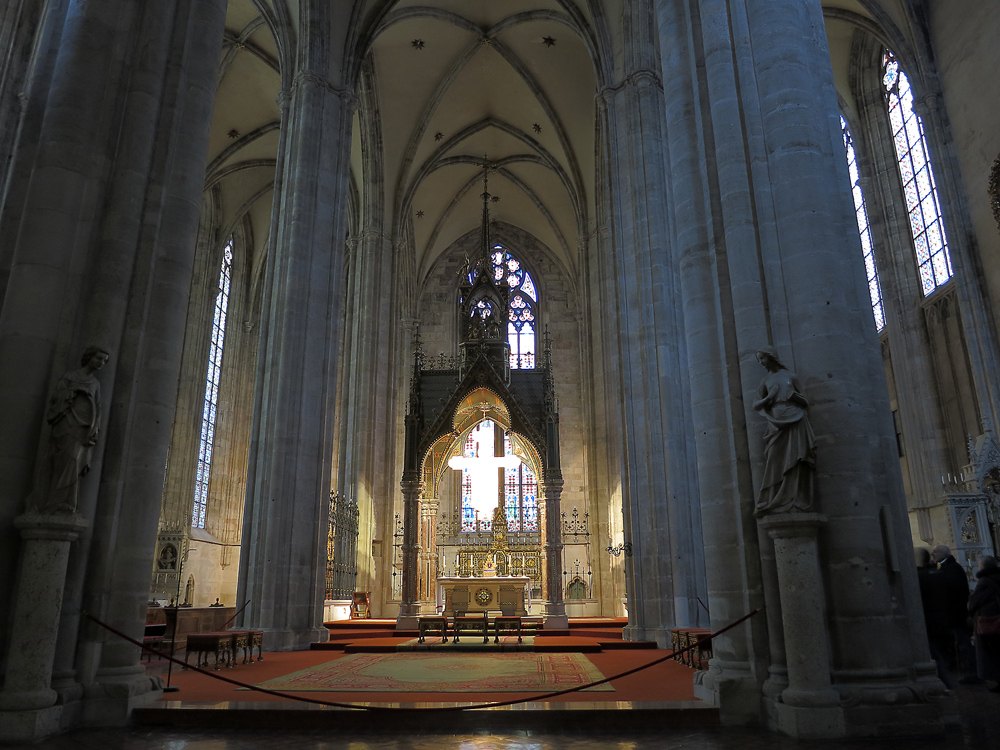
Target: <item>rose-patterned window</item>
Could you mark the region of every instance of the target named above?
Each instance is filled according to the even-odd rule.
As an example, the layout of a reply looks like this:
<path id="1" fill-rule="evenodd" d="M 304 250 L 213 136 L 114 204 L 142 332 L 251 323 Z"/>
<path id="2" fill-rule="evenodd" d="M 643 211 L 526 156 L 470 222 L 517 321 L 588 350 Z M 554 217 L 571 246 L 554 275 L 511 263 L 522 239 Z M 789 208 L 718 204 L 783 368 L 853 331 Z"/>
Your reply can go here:
<path id="1" fill-rule="evenodd" d="M 505 279 L 511 291 L 509 307 L 508 338 L 510 346 L 510 369 L 534 369 L 536 360 L 535 337 L 537 294 L 535 285 L 530 275 L 518 259 L 511 254 L 504 246 L 498 244 L 493 246 L 494 251 L 491 257 L 495 280 L 499 282 Z"/>

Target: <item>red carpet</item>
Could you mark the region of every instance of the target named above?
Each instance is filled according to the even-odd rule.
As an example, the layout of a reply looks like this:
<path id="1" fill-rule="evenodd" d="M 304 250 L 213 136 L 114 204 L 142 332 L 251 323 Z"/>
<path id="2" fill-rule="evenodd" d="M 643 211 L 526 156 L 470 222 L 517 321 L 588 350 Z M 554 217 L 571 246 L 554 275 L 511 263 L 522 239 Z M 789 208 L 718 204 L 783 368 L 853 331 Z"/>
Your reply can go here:
<path id="1" fill-rule="evenodd" d="M 630 676 L 612 681 L 613 693 L 577 692 L 551 699 L 552 703 L 603 700 L 620 701 L 693 701 L 693 671 L 671 660 Z M 229 678 L 253 684 L 280 677 L 343 657 L 341 652 L 318 651 L 266 652 L 263 662 L 223 670 L 222 674 Z M 287 699 L 255 692 L 251 694 L 234 686 L 195 672 L 173 671 L 172 684 L 180 688 L 179 692 L 164 694 L 164 701 L 207 702 L 237 701 L 287 702 Z M 456 693 L 398 692 L 385 693 L 365 692 L 309 692 L 309 697 L 342 702 L 454 702 Z M 661 650 L 618 650 L 584 655 L 605 675 L 610 676 L 656 660 L 668 653 Z M 462 695 L 463 702 L 484 702 L 522 698 L 530 701 L 537 693 L 468 693 Z M 165 666 L 161 662 L 150 667 L 150 673 L 164 676 Z M 493 658 L 502 659 L 506 654 L 496 654 Z"/>

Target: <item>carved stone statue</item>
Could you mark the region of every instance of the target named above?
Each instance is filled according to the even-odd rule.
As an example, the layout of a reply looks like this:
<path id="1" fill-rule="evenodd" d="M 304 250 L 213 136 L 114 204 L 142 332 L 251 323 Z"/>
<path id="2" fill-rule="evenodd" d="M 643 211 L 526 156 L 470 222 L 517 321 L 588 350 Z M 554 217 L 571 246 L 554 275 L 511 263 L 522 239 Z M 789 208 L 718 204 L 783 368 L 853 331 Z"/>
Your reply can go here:
<path id="1" fill-rule="evenodd" d="M 775 349 L 767 347 L 756 352 L 757 361 L 769 372 L 761 382 L 753 408 L 762 412 L 770 424 L 764 436 L 765 448 L 765 468 L 755 511 L 756 516 L 783 512 L 812 510 L 814 498 L 815 438 L 807 414 L 808 404 L 796 375 L 782 364 Z"/>
<path id="2" fill-rule="evenodd" d="M 80 369 L 67 372 L 59 380 L 50 399 L 46 413 L 46 420 L 51 430 L 47 449 L 35 488 L 28 500 L 28 509 L 40 513 L 74 513 L 77 509 L 79 480 L 89 472 L 92 450 L 98 439 L 100 416 L 100 385 L 94 374 L 106 364 L 110 354 L 100 347 L 90 346 L 83 354 Z"/>

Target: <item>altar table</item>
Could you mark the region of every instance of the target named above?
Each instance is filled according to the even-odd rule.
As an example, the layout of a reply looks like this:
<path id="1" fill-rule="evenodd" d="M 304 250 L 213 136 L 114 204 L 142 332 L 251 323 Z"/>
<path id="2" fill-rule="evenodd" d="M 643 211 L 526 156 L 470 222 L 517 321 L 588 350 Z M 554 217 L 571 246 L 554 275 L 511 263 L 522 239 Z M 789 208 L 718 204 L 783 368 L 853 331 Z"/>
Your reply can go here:
<path id="1" fill-rule="evenodd" d="M 498 611 L 510 616 L 526 616 L 525 600 L 532 579 L 527 576 L 497 576 L 493 577 L 438 577 L 437 582 L 437 603 L 445 617 L 468 613 L 486 613 L 492 611 Z"/>

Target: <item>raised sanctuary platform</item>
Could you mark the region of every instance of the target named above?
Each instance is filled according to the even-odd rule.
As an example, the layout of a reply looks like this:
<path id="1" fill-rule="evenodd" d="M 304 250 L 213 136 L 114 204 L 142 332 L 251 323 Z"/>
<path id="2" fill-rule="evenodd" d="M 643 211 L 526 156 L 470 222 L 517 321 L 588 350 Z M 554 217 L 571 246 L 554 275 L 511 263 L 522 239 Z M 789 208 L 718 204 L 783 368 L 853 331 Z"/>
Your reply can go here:
<path id="1" fill-rule="evenodd" d="M 326 727 L 349 731 L 373 731 L 388 718 L 396 731 L 434 732 L 463 730 L 546 731 L 652 731 L 666 727 L 717 725 L 718 709 L 693 697 L 693 670 L 670 660 L 598 686 L 545 699 L 546 693 L 625 673 L 656 661 L 667 654 L 652 643 L 636 643 L 620 640 L 624 618 L 596 618 L 570 622 L 570 636 L 552 636 L 540 631 L 532 636 L 537 653 L 476 653 L 462 652 L 398 653 L 395 646 L 413 638 L 392 637 L 394 621 L 330 624 L 331 643 L 315 644 L 312 651 L 267 653 L 264 663 L 224 670 L 223 676 L 265 688 L 356 707 L 344 708 L 305 703 L 244 689 L 195 672 L 174 672 L 174 682 L 181 690 L 133 713 L 136 723 L 183 726 Z M 503 707 L 488 705 L 513 700 L 519 702 Z"/>

